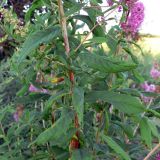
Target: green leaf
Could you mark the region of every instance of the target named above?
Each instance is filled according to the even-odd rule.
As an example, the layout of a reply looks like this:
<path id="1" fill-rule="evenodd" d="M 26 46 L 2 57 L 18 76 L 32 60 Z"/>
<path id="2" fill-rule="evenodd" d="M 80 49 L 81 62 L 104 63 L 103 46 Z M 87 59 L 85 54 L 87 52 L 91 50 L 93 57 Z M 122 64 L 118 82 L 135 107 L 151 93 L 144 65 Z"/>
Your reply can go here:
<path id="1" fill-rule="evenodd" d="M 137 70 L 133 70 L 132 72 L 135 79 L 138 83 L 143 83 L 145 80 L 142 76 Z"/>
<path id="2" fill-rule="evenodd" d="M 15 94 L 18 96 L 24 96 L 24 94 L 28 91 L 29 85 L 30 84 L 24 84 L 24 86 Z"/>
<path id="3" fill-rule="evenodd" d="M 134 63 L 139 64 L 138 58 L 134 55 L 130 49 L 126 47 L 123 47 L 123 48 L 131 57 Z"/>
<path id="4" fill-rule="evenodd" d="M 116 59 L 110 58 L 106 56 L 102 56 L 94 54 L 82 53 L 79 55 L 82 62 L 83 63 L 84 63 L 88 66 L 95 70 L 96 71 L 100 71 L 106 73 L 113 73 L 127 71 L 132 70 L 137 67 L 137 65 L 133 63 L 129 63 L 124 61 L 121 61 Z"/>
<path id="5" fill-rule="evenodd" d="M 102 43 L 106 42 L 106 38 L 104 37 L 92 37 L 94 38 L 87 40 L 90 42 L 98 43 Z"/>
<path id="6" fill-rule="evenodd" d="M 138 98 L 128 95 L 116 93 L 117 92 L 107 91 L 93 91 L 89 93 L 88 93 L 86 97 L 86 101 L 90 103 L 94 103 L 98 101 L 102 101 L 107 102 L 113 105 L 114 107 L 122 112 L 129 114 L 138 114 L 144 112 L 145 110 L 144 106 L 142 104 Z"/>
<path id="7" fill-rule="evenodd" d="M 78 12 L 84 5 L 85 4 L 75 3 L 74 4 L 70 9 L 69 7 L 69 10 L 65 12 L 65 16 L 67 17 Z"/>
<path id="8" fill-rule="evenodd" d="M 101 15 L 102 17 L 103 14 L 101 10 L 96 8 L 86 8 L 85 10 L 88 14 L 93 23 L 96 23 L 97 17 Z M 98 8 L 98 5 L 97 6 Z"/>
<path id="9" fill-rule="evenodd" d="M 83 89 L 79 87 L 75 87 L 73 90 L 73 95 L 72 99 L 73 101 L 73 105 L 77 113 L 79 122 L 83 127 L 83 121 L 84 107 L 84 90 Z"/>
<path id="10" fill-rule="evenodd" d="M 68 95 L 70 93 L 63 91 L 59 91 L 61 92 L 58 92 L 52 95 L 45 104 L 44 113 L 45 114 L 49 113 L 48 112 L 51 108 L 54 102 L 58 99 L 63 97 L 64 96 Z"/>
<path id="11" fill-rule="evenodd" d="M 128 124 L 125 124 L 121 122 L 118 121 L 114 121 L 116 122 L 112 122 L 114 123 L 121 127 L 126 135 L 130 138 L 133 138 L 133 131 L 132 127 Z"/>
<path id="12" fill-rule="evenodd" d="M 59 35 L 60 31 L 60 26 L 56 25 L 57 26 L 50 27 L 44 30 L 40 31 L 38 31 L 28 36 L 28 37 L 22 46 L 18 55 L 18 60 L 17 60 L 19 64 L 26 58 L 26 56 L 30 55 L 33 50 L 37 48 L 40 44 L 49 42 L 50 41 L 54 38 L 55 38 Z"/>
<path id="13" fill-rule="evenodd" d="M 95 25 L 92 21 L 89 16 L 85 15 L 77 15 L 72 17 L 74 18 L 72 19 L 77 19 L 82 21 L 87 24 L 90 29 L 91 30 L 94 26 Z M 102 26 L 99 25 L 92 31 L 95 36 L 100 37 L 104 37 L 105 34 L 103 29 Z"/>
<path id="14" fill-rule="evenodd" d="M 146 143 L 149 148 L 153 147 L 152 146 L 152 142 L 151 129 L 148 123 L 148 119 L 144 117 L 141 121 L 140 124 L 141 139 Z"/>
<path id="15" fill-rule="evenodd" d="M 49 95 L 44 93 L 30 93 L 29 95 L 18 98 L 15 99 L 16 104 L 22 103 L 23 104 L 27 104 L 32 103 L 36 101 L 44 99 L 45 100 L 49 98 Z"/>
<path id="16" fill-rule="evenodd" d="M 83 149 L 77 149 L 79 150 L 74 150 L 72 154 L 71 160 L 93 160 L 92 156 L 89 154 L 87 150 Z"/>
<path id="17" fill-rule="evenodd" d="M 154 122 L 155 121 L 149 120 L 148 119 L 148 124 L 151 130 L 152 134 L 160 140 L 160 136 L 158 132 L 157 128 Z"/>
<path id="18" fill-rule="evenodd" d="M 33 11 L 34 13 L 35 9 L 39 8 L 44 5 L 45 5 L 43 0 L 35 0 L 32 4 L 31 6 L 25 15 L 25 19 L 26 23 L 28 20 L 29 22 L 32 14 Z"/>
<path id="19" fill-rule="evenodd" d="M 106 41 L 111 53 L 115 53 L 117 49 L 118 41 L 117 37 L 115 36 L 117 36 L 117 32 L 119 28 L 118 26 L 115 26 L 111 28 L 107 34 L 106 38 L 107 36 Z"/>
<path id="20" fill-rule="evenodd" d="M 103 135 L 102 136 L 103 140 L 107 143 L 110 148 L 111 148 L 125 160 L 131 160 L 128 154 L 117 144 L 114 140 L 107 136 Z"/>
<path id="21" fill-rule="evenodd" d="M 56 121 L 53 125 L 53 126 L 47 129 L 39 135 L 37 139 L 36 139 L 34 143 L 37 143 L 39 145 L 44 144 L 49 141 L 53 141 L 56 140 L 65 134 L 70 127 L 71 124 L 74 116 L 73 112 L 70 111 L 66 109 L 65 108 L 62 112 L 62 114 L 61 118 Z"/>

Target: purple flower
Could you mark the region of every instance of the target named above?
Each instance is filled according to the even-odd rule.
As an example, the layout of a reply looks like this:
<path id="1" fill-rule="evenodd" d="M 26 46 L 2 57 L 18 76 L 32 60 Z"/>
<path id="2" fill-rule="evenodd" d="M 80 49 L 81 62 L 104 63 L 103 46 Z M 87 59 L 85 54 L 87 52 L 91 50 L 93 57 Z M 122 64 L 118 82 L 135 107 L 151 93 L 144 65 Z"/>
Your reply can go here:
<path id="1" fill-rule="evenodd" d="M 30 93 L 31 92 L 40 93 L 48 93 L 48 90 L 41 88 L 43 89 L 40 89 L 36 87 L 32 84 L 31 84 L 29 88 Z"/>
<path id="2" fill-rule="evenodd" d="M 160 160 L 160 153 L 157 153 L 156 158 L 156 160 Z"/>
<path id="3" fill-rule="evenodd" d="M 104 16 L 98 16 L 97 19 L 97 21 L 100 25 L 104 23 L 105 21 L 105 20 Z"/>
<path id="4" fill-rule="evenodd" d="M 123 6 L 119 6 L 118 8 L 118 12 L 121 12 L 123 8 L 121 7 Z"/>
<path id="5" fill-rule="evenodd" d="M 145 83 L 141 84 L 141 88 L 145 90 L 143 91 L 150 92 L 155 92 L 156 90 L 156 86 L 154 84 L 150 84 L 150 86 L 145 80 Z"/>
<path id="6" fill-rule="evenodd" d="M 111 6 L 113 5 L 113 0 L 107 0 L 108 5 Z"/>
<path id="7" fill-rule="evenodd" d="M 147 82 L 145 81 L 142 85 L 141 83 L 141 88 L 145 90 L 145 91 L 148 90 L 149 86 Z"/>
<path id="8" fill-rule="evenodd" d="M 130 33 L 134 36 L 138 31 L 138 30 L 140 27 L 144 19 L 144 7 L 143 3 L 139 2 L 135 3 L 134 3 L 132 7 L 131 9 L 130 7 L 130 13 L 127 19 L 127 21 L 122 23 L 121 26 L 121 27 L 125 33 L 129 34 Z M 129 1 L 125 2 L 128 3 L 129 3 Z"/>
<path id="9" fill-rule="evenodd" d="M 17 122 L 18 122 L 19 118 L 18 113 L 16 111 L 13 115 L 14 120 Z"/>
<path id="10" fill-rule="evenodd" d="M 149 97 L 142 95 L 141 94 L 141 98 L 143 102 L 147 104 L 148 103 L 154 98 L 150 97 Z"/>
<path id="11" fill-rule="evenodd" d="M 160 71 L 153 67 L 152 68 L 150 72 L 150 76 L 154 79 L 156 79 L 160 78 Z"/>
<path id="12" fill-rule="evenodd" d="M 139 0 L 125 0 L 125 3 L 129 6 L 127 7 L 132 8 L 132 6 Z"/>

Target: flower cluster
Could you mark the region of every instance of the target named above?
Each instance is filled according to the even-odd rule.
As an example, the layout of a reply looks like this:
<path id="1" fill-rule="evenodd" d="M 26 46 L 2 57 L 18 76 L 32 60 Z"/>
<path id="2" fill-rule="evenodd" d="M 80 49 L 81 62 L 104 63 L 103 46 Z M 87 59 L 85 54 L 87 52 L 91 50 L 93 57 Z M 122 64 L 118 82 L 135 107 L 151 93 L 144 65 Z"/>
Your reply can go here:
<path id="1" fill-rule="evenodd" d="M 154 79 L 156 80 L 160 78 L 160 71 L 158 63 L 155 63 L 152 68 L 150 72 L 150 76 Z"/>
<path id="2" fill-rule="evenodd" d="M 151 92 L 160 93 L 160 87 L 159 85 L 149 84 L 148 83 L 146 80 L 142 85 L 141 83 L 141 88 L 146 92 Z M 160 71 L 158 70 L 159 66 L 157 63 L 155 63 L 150 71 L 150 75 L 153 79 L 158 80 L 156 79 L 160 78 Z M 145 102 L 143 103 L 148 103 L 154 98 L 152 97 L 147 97 L 143 95 L 141 95 L 141 99 Z"/>
<path id="3" fill-rule="evenodd" d="M 156 86 L 153 84 L 148 84 L 145 80 L 145 83 L 141 85 L 141 88 L 145 90 L 143 91 L 150 92 L 155 92 L 156 90 Z"/>
<path id="4" fill-rule="evenodd" d="M 156 90 L 156 86 L 153 84 L 149 84 L 146 82 L 140 86 L 142 87 L 140 88 L 144 89 L 145 92 L 155 92 Z M 142 99 L 144 103 L 149 103 L 153 98 L 154 97 L 149 97 L 142 95 L 141 94 L 141 99 Z"/>
<path id="5" fill-rule="evenodd" d="M 32 84 L 31 84 L 29 88 L 30 93 L 31 92 L 40 93 L 48 93 L 48 90 L 41 88 L 43 89 L 40 89 L 36 87 Z"/>
<path id="6" fill-rule="evenodd" d="M 127 18 L 126 22 L 121 23 L 121 27 L 125 33 L 130 34 L 133 36 L 137 33 L 144 19 L 144 7 L 143 3 L 139 2 L 137 2 L 133 4 L 132 4 L 128 2 L 130 6 L 129 14 Z"/>

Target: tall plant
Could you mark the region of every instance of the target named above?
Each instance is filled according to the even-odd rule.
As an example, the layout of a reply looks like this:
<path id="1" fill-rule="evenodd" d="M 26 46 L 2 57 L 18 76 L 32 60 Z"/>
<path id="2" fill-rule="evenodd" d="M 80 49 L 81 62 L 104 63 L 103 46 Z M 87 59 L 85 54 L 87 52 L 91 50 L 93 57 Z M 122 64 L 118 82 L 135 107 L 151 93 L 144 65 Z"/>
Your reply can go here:
<path id="1" fill-rule="evenodd" d="M 3 19 L 2 24 L 3 28 L 7 35 L 15 40 L 15 52 L 10 61 L 11 65 L 10 73 L 22 86 L 15 96 L 15 100 L 5 109 L 1 111 L 2 116 L 1 120 L 2 139 L 0 152 L 1 158 L 12 159 L 48 159 L 65 160 L 69 159 L 74 160 L 88 160 L 121 159 L 125 160 L 138 159 L 142 159 L 146 153 L 145 149 L 151 149 L 154 144 L 153 140 L 159 141 L 159 134 L 156 126 L 153 122 L 153 117 L 160 118 L 160 114 L 156 111 L 150 108 L 152 101 L 146 106 L 141 99 L 141 95 L 140 90 L 131 88 L 132 83 L 140 84 L 144 81 L 142 76 L 138 73 L 136 68 L 139 66 L 138 57 L 132 51 L 133 46 L 141 49 L 134 41 L 144 17 L 144 7 L 142 3 L 134 0 L 130 1 L 123 0 L 119 1 L 107 1 L 104 7 L 101 0 L 80 1 L 72 0 L 35 0 L 29 8 L 25 15 L 25 21 L 20 30 L 17 26 L 17 20 L 13 23 L 9 24 L 5 16 L 7 11 L 2 10 Z M 114 12 L 120 12 L 119 22 L 108 30 L 106 26 L 117 19 L 111 14 Z M 6 124 L 6 117 L 13 114 L 15 123 L 9 120 L 10 123 L 4 127 L 3 123 Z M 11 105 L 17 108 L 14 114 L 13 112 Z"/>

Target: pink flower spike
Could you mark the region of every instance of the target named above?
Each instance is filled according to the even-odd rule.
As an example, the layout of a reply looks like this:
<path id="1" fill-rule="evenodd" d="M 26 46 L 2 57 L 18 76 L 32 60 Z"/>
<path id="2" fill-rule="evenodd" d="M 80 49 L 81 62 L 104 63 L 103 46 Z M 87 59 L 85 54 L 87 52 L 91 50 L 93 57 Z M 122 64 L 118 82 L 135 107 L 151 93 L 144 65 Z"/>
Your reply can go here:
<path id="1" fill-rule="evenodd" d="M 121 26 L 121 27 L 126 34 L 131 34 L 134 38 L 134 36 L 138 31 L 144 19 L 144 7 L 143 3 L 139 2 L 136 2 L 135 4 L 135 1 L 128 0 L 128 1 L 125 2 L 130 4 L 131 3 L 132 5 L 132 7 L 130 7 L 130 13 L 127 19 L 127 21 L 122 23 Z M 133 5 L 132 2 L 133 1 L 134 2 Z"/>

